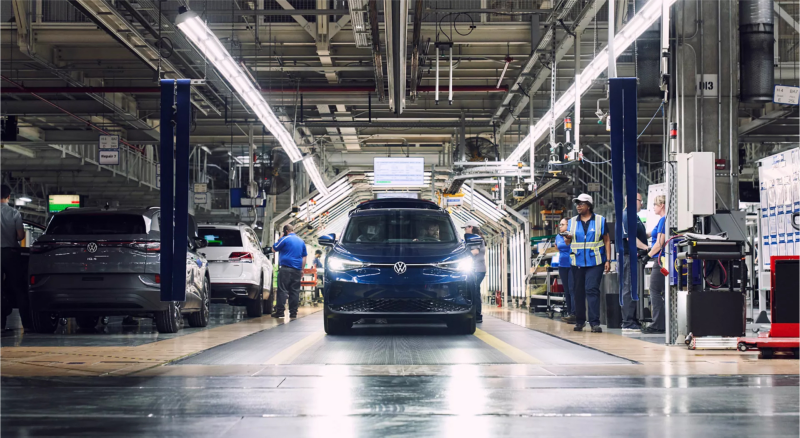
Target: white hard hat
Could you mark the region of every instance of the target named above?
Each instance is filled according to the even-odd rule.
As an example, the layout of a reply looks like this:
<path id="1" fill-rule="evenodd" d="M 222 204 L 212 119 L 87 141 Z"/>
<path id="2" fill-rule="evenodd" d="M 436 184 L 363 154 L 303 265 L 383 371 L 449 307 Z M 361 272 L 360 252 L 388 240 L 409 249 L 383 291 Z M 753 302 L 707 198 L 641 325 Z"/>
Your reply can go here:
<path id="1" fill-rule="evenodd" d="M 478 221 L 474 220 L 469 220 L 465 222 L 464 227 L 480 227 L 480 225 Z"/>
<path id="2" fill-rule="evenodd" d="M 573 202 L 575 203 L 582 202 L 587 202 L 593 205 L 593 199 L 590 195 L 586 194 L 580 194 L 577 198 L 573 198 Z"/>

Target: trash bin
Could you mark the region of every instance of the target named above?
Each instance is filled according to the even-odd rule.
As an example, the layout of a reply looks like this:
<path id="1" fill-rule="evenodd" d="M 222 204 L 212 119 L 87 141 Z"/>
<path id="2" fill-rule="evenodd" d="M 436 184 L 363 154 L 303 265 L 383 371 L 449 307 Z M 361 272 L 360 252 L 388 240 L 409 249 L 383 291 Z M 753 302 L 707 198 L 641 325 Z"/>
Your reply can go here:
<path id="1" fill-rule="evenodd" d="M 604 273 L 601 285 L 601 296 L 603 300 L 605 313 L 605 321 L 607 328 L 612 329 L 621 328 L 622 323 L 622 319 L 620 301 L 618 273 L 614 272 Z"/>

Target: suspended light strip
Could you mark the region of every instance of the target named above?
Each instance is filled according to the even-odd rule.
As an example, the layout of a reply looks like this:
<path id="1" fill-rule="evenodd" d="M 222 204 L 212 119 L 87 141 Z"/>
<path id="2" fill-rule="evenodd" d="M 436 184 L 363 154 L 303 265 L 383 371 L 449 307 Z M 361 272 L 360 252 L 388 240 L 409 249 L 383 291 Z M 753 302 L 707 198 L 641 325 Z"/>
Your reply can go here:
<path id="1" fill-rule="evenodd" d="M 530 134 L 523 139 L 518 146 L 505 161 L 512 162 L 518 162 L 523 154 L 531 149 L 531 142 L 535 142 L 547 132 L 553 118 L 561 117 L 575 103 L 576 95 L 581 95 L 590 88 L 594 80 L 598 78 L 600 74 L 608 68 L 608 47 L 604 47 L 582 72 L 577 83 L 573 83 L 556 102 L 554 107 L 547 112 L 531 130 Z M 650 0 L 621 30 L 614 38 L 614 49 L 617 58 L 645 31 L 662 16 L 662 7 L 666 10 L 678 0 Z"/>
<path id="2" fill-rule="evenodd" d="M 319 172 L 313 157 L 309 155 L 305 157 L 302 161 L 306 171 L 309 176 L 320 194 L 324 195 L 328 195 L 330 193 L 323 179 L 321 174 Z"/>
<path id="3" fill-rule="evenodd" d="M 264 99 L 262 95 L 242 69 L 234 60 L 215 35 L 194 11 L 186 11 L 177 16 L 176 25 L 204 55 L 207 59 L 236 91 L 243 100 L 278 141 L 291 160 L 295 162 L 302 160 L 302 153 L 292 137 Z M 314 181 L 323 181 L 318 168 L 306 165 L 306 171 Z M 324 183 L 318 184 L 314 182 L 321 194 L 328 194 L 328 189 Z"/>

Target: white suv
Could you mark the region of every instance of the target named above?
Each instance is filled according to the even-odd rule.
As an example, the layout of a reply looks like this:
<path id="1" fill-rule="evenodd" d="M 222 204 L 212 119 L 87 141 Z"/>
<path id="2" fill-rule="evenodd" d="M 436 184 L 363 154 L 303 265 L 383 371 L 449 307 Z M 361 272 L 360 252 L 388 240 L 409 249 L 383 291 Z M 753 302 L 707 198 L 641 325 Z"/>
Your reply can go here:
<path id="1" fill-rule="evenodd" d="M 199 225 L 199 236 L 208 242 L 208 246 L 200 251 L 207 258 L 211 282 L 211 302 L 225 302 L 237 306 L 246 306 L 248 316 L 255 317 L 272 313 L 272 298 L 271 293 L 273 266 L 269 257 L 265 254 L 257 235 L 249 226 L 242 224 L 237 225 Z"/>

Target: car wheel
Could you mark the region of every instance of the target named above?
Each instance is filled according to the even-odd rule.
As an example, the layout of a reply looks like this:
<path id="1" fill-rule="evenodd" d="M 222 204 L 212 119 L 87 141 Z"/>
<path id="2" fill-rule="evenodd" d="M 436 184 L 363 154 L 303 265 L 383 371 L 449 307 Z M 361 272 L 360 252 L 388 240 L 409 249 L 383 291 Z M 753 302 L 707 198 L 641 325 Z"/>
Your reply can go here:
<path id="1" fill-rule="evenodd" d="M 271 288 L 267 299 L 262 301 L 262 306 L 263 314 L 268 315 L 270 315 L 273 311 L 273 305 L 274 299 L 273 292 L 272 288 Z"/>
<path id="2" fill-rule="evenodd" d="M 75 320 L 77 324 L 79 329 L 84 330 L 92 330 L 99 324 L 100 317 L 96 316 L 82 316 L 80 317 L 76 317 Z"/>
<path id="3" fill-rule="evenodd" d="M 471 335 L 475 333 L 476 329 L 476 320 L 473 309 L 471 313 L 461 318 L 452 320 L 448 322 L 448 327 L 456 332 L 456 333 L 461 334 Z"/>
<path id="4" fill-rule="evenodd" d="M 155 312 L 154 317 L 158 333 L 177 333 L 182 322 L 182 316 L 179 308 L 176 302 L 170 302 L 166 310 Z"/>
<path id="5" fill-rule="evenodd" d="M 347 333 L 352 326 L 352 322 L 344 319 L 340 317 L 336 317 L 330 314 L 326 308 L 324 311 L 324 331 L 329 335 L 341 335 Z"/>
<path id="6" fill-rule="evenodd" d="M 208 325 L 210 313 L 210 285 L 207 277 L 205 278 L 203 291 L 201 293 L 201 297 L 202 301 L 200 310 L 189 315 L 188 318 L 188 322 L 191 327 L 205 327 Z"/>
<path id="7" fill-rule="evenodd" d="M 774 350 L 771 348 L 760 348 L 760 358 L 763 359 L 772 359 L 774 356 Z"/>
<path id="8" fill-rule="evenodd" d="M 60 320 L 57 314 L 55 314 L 48 312 L 34 312 L 32 316 L 33 329 L 34 333 L 53 334 L 58 327 Z"/>
<path id="9" fill-rule="evenodd" d="M 248 298 L 246 302 L 246 308 L 248 317 L 261 317 L 263 314 L 263 309 L 262 305 L 263 297 L 263 274 L 262 279 L 258 289 L 260 292 L 256 299 L 252 299 Z"/>

